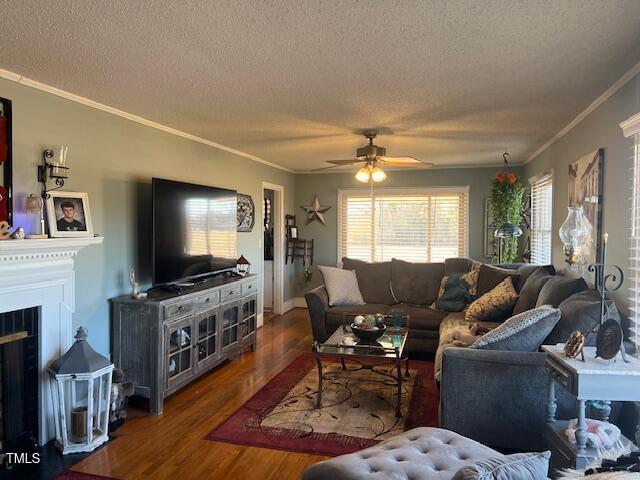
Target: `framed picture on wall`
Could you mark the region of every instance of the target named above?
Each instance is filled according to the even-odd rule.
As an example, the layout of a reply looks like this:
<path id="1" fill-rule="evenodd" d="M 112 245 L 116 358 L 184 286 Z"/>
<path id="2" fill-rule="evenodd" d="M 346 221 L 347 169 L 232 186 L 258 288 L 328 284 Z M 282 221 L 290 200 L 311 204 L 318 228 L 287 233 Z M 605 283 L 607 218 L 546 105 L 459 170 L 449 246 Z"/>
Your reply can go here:
<path id="1" fill-rule="evenodd" d="M 250 195 L 237 193 L 237 232 L 252 232 L 255 222 L 255 203 Z"/>
<path id="2" fill-rule="evenodd" d="M 49 233 L 51 237 L 92 237 L 93 233 L 88 194 L 83 192 L 51 191 L 46 202 L 47 216 L 49 228 Z"/>

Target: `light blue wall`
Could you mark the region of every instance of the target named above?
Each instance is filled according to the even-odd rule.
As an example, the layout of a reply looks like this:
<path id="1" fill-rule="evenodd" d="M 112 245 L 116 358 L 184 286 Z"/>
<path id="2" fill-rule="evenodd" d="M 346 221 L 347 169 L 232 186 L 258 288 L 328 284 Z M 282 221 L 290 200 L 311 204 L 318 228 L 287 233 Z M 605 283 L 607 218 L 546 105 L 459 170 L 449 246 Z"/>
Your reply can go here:
<path id="1" fill-rule="evenodd" d="M 363 184 L 355 180 L 353 173 L 336 173 L 334 174 L 305 174 L 296 176 L 296 213 L 300 227 L 300 238 L 314 239 L 315 253 L 315 263 L 322 265 L 335 265 L 337 260 L 337 203 L 338 189 L 351 188 L 363 188 Z M 482 261 L 490 260 L 483 256 L 484 200 L 490 193 L 490 182 L 499 168 L 493 167 L 481 168 L 438 168 L 423 170 L 389 171 L 387 179 L 379 188 L 412 187 L 470 186 L 469 240 L 469 256 Z M 316 193 L 322 205 L 332 207 L 326 214 L 326 226 L 316 221 L 305 225 L 306 214 L 299 206 L 310 204 Z M 302 269 L 299 258 L 296 262 L 295 282 L 299 286 L 296 296 L 303 296 L 306 291 L 321 284 L 320 274 L 316 269 L 312 283 L 304 283 Z M 518 167 L 508 169 L 518 175 L 522 174 L 522 169 Z"/>
<path id="2" fill-rule="evenodd" d="M 528 178 L 548 169 L 553 169 L 553 261 L 557 268 L 565 268 L 562 243 L 557 232 L 567 216 L 568 194 L 568 164 L 600 148 L 605 148 L 604 166 L 603 232 L 609 232 L 608 262 L 621 266 L 627 272 L 629 264 L 628 257 L 630 244 L 629 239 L 631 225 L 630 218 L 632 183 L 632 139 L 625 139 L 619 124 L 640 111 L 640 75 L 636 75 L 633 79 L 591 113 L 574 128 L 544 151 L 525 167 L 524 174 Z M 621 306 L 627 306 L 628 285 L 616 294 L 616 299 Z"/>
<path id="3" fill-rule="evenodd" d="M 89 341 L 102 354 L 109 354 L 109 325 L 108 298 L 129 292 L 128 274 L 130 267 L 135 267 L 143 287 L 150 285 L 151 213 L 151 180 L 153 176 L 194 183 L 231 188 L 253 196 L 256 206 L 256 226 L 251 233 L 238 233 L 238 254 L 244 254 L 252 264 L 252 272 L 261 273 L 261 249 L 262 181 L 285 186 L 284 210 L 293 211 L 294 205 L 295 175 L 208 146 L 173 135 L 4 79 L 0 79 L 0 96 L 13 101 L 13 124 L 15 209 L 22 210 L 26 194 L 41 192 L 36 180 L 36 166 L 40 160 L 43 148 L 65 144 L 69 147 L 70 176 L 64 190 L 88 192 L 95 233 L 104 236 L 104 244 L 82 250 L 76 259 L 76 311 L 74 315 L 74 326 L 85 325 L 89 330 Z M 289 269 L 285 272 L 284 301 L 292 298 L 294 290 Z M 34 219 L 18 214 L 15 222 L 30 228 Z"/>

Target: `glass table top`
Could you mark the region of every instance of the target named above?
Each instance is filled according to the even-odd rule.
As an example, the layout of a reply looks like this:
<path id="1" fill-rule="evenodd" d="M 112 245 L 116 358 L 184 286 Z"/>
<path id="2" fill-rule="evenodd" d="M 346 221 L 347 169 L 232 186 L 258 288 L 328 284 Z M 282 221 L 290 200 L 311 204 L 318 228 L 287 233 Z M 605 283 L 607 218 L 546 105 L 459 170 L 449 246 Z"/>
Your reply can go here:
<path id="1" fill-rule="evenodd" d="M 385 334 L 376 341 L 372 343 L 362 343 L 349 327 L 341 326 L 331 335 L 327 341 L 318 345 L 318 353 L 335 355 L 368 356 L 395 359 L 396 357 L 395 349 L 398 348 L 400 357 L 402 357 L 408 335 L 408 331 L 405 327 L 395 330 L 391 327 L 387 327 Z"/>

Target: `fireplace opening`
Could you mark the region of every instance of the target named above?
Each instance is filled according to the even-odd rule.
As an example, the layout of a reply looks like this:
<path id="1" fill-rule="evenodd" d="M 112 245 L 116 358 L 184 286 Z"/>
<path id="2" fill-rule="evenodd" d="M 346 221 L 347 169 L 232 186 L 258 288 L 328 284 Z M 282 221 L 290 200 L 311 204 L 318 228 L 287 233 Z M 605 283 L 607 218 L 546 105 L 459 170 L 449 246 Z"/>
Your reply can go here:
<path id="1" fill-rule="evenodd" d="M 0 440 L 1 450 L 9 451 L 24 448 L 23 444 L 27 443 L 38 438 L 38 330 L 39 307 L 33 307 L 12 312 L 0 313 Z"/>

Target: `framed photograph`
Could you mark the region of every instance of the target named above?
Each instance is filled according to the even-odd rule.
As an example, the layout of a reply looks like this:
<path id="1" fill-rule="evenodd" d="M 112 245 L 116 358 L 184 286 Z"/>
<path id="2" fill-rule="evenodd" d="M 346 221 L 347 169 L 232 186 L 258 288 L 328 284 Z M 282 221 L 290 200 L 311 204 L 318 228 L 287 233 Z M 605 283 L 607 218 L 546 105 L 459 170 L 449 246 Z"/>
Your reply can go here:
<path id="1" fill-rule="evenodd" d="M 568 206 L 572 207 L 582 207 L 585 218 L 589 224 L 590 234 L 586 244 L 582 248 L 582 260 L 588 264 L 602 262 L 602 210 L 603 188 L 604 150 L 601 148 L 569 164 Z"/>
<path id="2" fill-rule="evenodd" d="M 290 228 L 290 239 L 297 239 L 298 237 L 298 232 L 297 227 L 293 226 L 291 227 Z"/>
<path id="3" fill-rule="evenodd" d="M 84 192 L 51 191 L 46 203 L 47 214 L 49 229 L 49 233 L 51 237 L 93 237 L 93 231 L 89 203 L 88 194 Z"/>

